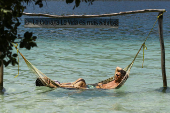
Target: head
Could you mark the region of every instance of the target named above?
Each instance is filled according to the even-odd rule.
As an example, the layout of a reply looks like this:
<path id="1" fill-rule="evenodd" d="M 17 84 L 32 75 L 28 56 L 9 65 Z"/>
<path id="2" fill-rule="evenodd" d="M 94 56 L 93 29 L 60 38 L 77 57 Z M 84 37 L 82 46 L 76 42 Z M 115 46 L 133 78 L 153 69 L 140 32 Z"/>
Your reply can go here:
<path id="1" fill-rule="evenodd" d="M 123 69 L 115 73 L 115 77 L 114 77 L 116 81 L 121 81 L 124 77 L 126 75 L 126 71 L 124 71 Z"/>
<path id="2" fill-rule="evenodd" d="M 36 83 L 35 81 L 36 86 L 43 86 L 45 85 L 41 82 L 40 78 L 37 78 Z"/>

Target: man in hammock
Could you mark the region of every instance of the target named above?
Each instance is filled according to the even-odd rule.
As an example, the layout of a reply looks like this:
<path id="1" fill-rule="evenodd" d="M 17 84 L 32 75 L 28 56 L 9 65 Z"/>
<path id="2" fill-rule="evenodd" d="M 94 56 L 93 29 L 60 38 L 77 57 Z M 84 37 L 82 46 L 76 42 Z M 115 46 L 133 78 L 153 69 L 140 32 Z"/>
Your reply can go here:
<path id="1" fill-rule="evenodd" d="M 84 79 L 80 78 L 74 82 L 72 83 L 60 83 L 57 81 L 54 82 L 59 86 L 54 85 L 50 80 L 51 79 L 46 78 L 42 78 L 46 81 L 47 85 L 45 86 L 49 87 L 54 88 L 60 87 L 65 88 L 70 88 L 85 89 L 91 89 L 95 88 L 104 89 L 113 89 L 117 87 L 122 80 L 126 73 L 122 68 L 118 67 L 117 67 L 115 71 L 114 80 L 107 83 L 102 83 L 102 82 L 94 84 L 89 84 L 87 85 Z M 38 78 L 36 81 L 36 86 L 44 86 L 41 82 L 42 81 Z"/>

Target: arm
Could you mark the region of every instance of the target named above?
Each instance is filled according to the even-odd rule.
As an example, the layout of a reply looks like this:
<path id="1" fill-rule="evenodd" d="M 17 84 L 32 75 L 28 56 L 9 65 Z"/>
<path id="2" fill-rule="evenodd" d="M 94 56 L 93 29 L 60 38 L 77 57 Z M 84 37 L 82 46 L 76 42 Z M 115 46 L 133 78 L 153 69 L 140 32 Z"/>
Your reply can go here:
<path id="1" fill-rule="evenodd" d="M 123 69 L 119 67 L 116 67 L 116 72 L 118 72 Z"/>
<path id="2" fill-rule="evenodd" d="M 118 67 L 116 67 L 115 74 L 114 74 L 115 76 L 118 71 L 119 73 L 121 69 L 122 71 L 122 68 Z"/>
<path id="3" fill-rule="evenodd" d="M 99 88 L 103 89 L 103 83 L 98 83 L 96 87 L 97 88 L 98 88 L 101 89 Z"/>

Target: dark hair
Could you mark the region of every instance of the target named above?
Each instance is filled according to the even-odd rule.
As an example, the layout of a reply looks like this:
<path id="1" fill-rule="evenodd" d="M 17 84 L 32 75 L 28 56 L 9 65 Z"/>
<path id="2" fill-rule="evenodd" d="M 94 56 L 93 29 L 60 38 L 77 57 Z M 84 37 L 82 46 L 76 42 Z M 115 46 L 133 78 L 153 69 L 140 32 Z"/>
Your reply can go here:
<path id="1" fill-rule="evenodd" d="M 36 86 L 43 86 L 45 85 L 41 82 L 40 78 L 37 78 L 35 82 Z"/>
<path id="2" fill-rule="evenodd" d="M 121 76 L 124 77 L 126 75 L 126 71 L 122 70 L 120 70 Z"/>

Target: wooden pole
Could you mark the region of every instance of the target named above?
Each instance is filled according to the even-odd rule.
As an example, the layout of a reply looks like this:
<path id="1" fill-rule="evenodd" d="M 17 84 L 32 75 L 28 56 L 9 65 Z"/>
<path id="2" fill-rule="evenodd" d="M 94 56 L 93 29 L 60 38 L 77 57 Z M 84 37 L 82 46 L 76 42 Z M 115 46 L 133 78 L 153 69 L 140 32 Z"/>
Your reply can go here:
<path id="1" fill-rule="evenodd" d="M 3 89 L 3 60 L 0 59 L 0 93 Z M 2 22 L 3 17 L 2 19 L 2 11 L 0 14 L 1 18 L 0 19 Z M 2 54 L 2 52 L 0 52 L 0 57 Z M 0 36 L 0 38 L 1 38 L 1 37 Z M 1 47 L 0 46 L 0 48 L 1 48 Z"/>
<path id="2" fill-rule="evenodd" d="M 163 87 L 167 87 L 166 73 L 165 66 L 165 50 L 164 46 L 163 31 L 163 12 L 160 12 L 158 15 L 158 16 L 161 15 L 158 19 L 159 31 L 159 38 L 160 42 L 161 54 L 161 63 L 162 73 L 163 83 Z"/>
<path id="3" fill-rule="evenodd" d="M 4 89 L 3 88 L 3 62 L 4 61 L 0 60 L 0 65 L 1 63 L 0 70 L 0 90 Z M 0 51 L 0 57 L 2 53 Z"/>

